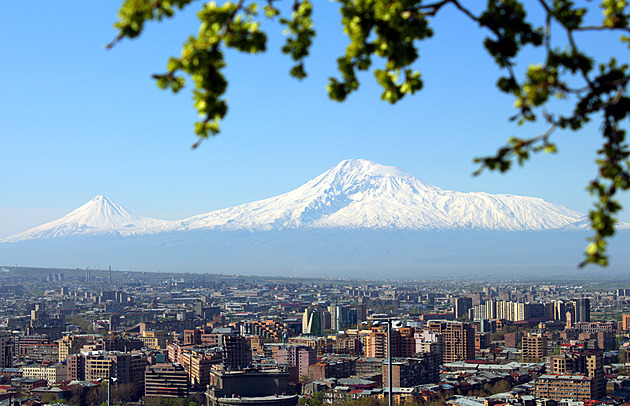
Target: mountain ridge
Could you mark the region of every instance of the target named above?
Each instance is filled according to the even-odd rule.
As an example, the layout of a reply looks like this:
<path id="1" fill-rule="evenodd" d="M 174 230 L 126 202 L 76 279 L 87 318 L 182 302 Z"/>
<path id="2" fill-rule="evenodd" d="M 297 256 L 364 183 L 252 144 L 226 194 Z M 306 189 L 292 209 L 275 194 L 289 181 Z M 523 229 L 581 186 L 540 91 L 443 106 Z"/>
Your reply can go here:
<path id="1" fill-rule="evenodd" d="M 260 231 L 307 228 L 443 230 L 495 230 L 510 231 L 584 228 L 586 217 L 575 211 L 539 198 L 512 195 L 449 191 L 427 183 L 398 168 L 360 159 L 349 159 L 342 162 L 292 191 L 273 197 L 173 221 L 137 216 L 105 196 L 99 195 L 62 218 L 0 240 L 0 242 L 11 242 L 42 238 L 55 238 L 76 235 L 93 235 L 110 234 L 124 237 L 169 232 L 182 232 L 194 230 L 239 230 Z"/>

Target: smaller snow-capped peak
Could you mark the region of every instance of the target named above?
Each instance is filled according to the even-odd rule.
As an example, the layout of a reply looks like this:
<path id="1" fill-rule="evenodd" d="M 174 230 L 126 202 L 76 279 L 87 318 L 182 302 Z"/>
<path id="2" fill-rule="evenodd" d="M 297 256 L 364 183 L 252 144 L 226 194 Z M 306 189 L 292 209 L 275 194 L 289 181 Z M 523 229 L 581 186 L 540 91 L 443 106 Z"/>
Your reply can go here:
<path id="1" fill-rule="evenodd" d="M 99 234 L 116 234 L 124 236 L 154 233 L 168 229 L 173 222 L 137 216 L 106 196 L 97 195 L 85 204 L 59 219 L 28 230 L 22 233 L 0 240 L 0 242 L 12 242 L 40 238 L 62 237 L 76 235 Z"/>
<path id="2" fill-rule="evenodd" d="M 114 229 L 118 227 L 122 227 L 140 220 L 141 218 L 128 211 L 122 206 L 107 197 L 102 195 L 97 195 L 88 202 L 62 218 L 66 222 L 70 222 L 80 226 L 84 226 L 105 229 Z"/>

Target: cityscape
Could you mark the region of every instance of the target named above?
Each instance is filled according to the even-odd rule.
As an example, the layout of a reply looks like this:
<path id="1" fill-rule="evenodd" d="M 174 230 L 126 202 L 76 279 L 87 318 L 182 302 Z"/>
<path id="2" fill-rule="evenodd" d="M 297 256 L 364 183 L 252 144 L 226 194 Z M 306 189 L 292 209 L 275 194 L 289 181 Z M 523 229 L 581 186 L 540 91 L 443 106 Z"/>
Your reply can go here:
<path id="1" fill-rule="evenodd" d="M 630 130 L 630 2 L 623 0 L 487 0 L 329 0 L 126 0 L 118 1 L 5 1 L 0 12 L 2 67 L 0 86 L 1 194 L 0 205 L 0 406 L 630 406 L 630 146 L 627 135 Z"/>
<path id="2" fill-rule="evenodd" d="M 109 269 L 69 269 L 23 268 L 6 266 L 1 268 L 0 305 L 0 404 L 13 406 L 57 404 L 80 405 L 112 404 L 123 405 L 346 405 L 413 404 L 467 406 L 518 405 L 622 405 L 630 400 L 627 351 L 630 326 L 630 280 L 578 278 L 564 281 L 527 280 L 481 281 L 443 278 L 423 281 L 262 277 L 233 275 L 121 271 Z"/>

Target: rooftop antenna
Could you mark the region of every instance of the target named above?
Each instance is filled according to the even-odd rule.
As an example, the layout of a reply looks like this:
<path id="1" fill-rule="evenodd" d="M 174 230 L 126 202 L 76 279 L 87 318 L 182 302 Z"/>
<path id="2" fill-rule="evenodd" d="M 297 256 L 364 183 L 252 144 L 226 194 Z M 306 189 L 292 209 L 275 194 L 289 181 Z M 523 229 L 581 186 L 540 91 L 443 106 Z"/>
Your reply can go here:
<path id="1" fill-rule="evenodd" d="M 112 277 L 111 264 L 109 267 L 109 284 L 111 287 L 112 283 Z"/>

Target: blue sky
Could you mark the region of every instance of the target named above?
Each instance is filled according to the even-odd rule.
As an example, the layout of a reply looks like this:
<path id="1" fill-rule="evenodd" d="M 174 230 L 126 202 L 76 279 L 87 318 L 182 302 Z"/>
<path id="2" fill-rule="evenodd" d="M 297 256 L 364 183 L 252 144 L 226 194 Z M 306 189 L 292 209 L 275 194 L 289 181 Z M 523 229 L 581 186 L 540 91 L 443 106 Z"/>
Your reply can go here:
<path id="1" fill-rule="evenodd" d="M 335 74 L 335 60 L 346 48 L 334 2 L 316 1 L 314 17 L 318 34 L 306 66 L 310 76 L 300 83 L 287 75 L 292 62 L 279 52 L 283 39 L 276 25 L 262 23 L 270 32 L 268 52 L 257 56 L 227 53 L 230 109 L 219 136 L 205 142 L 196 151 L 189 148 L 194 143 L 193 124 L 196 117 L 187 87 L 178 96 L 158 89 L 149 75 L 164 72 L 168 56 L 177 55 L 188 34 L 196 32 L 195 12 L 202 3 L 193 3 L 188 11 L 167 22 L 149 24 L 140 39 L 124 41 L 108 52 L 103 47 L 115 37 L 116 1 L 93 2 L 5 1 L 0 7 L 0 51 L 3 55 L 0 76 L 0 238 L 62 216 L 97 195 L 103 193 L 139 215 L 167 219 L 178 219 L 288 192 L 346 158 L 361 158 L 399 167 L 428 182 L 446 189 L 538 196 L 586 214 L 592 202 L 584 186 L 595 176 L 594 155 L 600 141 L 596 123 L 578 133 L 557 133 L 558 155 L 536 157 L 527 165 L 504 175 L 488 173 L 472 178 L 474 157 L 493 153 L 511 135 L 523 136 L 537 134 L 545 129 L 539 124 L 519 128 L 507 120 L 514 113 L 511 99 L 494 89 L 498 71 L 481 45 L 485 33 L 450 9 L 435 22 L 436 37 L 422 44 L 418 65 L 426 85 L 422 92 L 394 106 L 381 102 L 371 74 L 364 74 L 360 91 L 341 104 L 329 101 L 324 90 L 328 77 Z M 616 55 L 622 61 L 627 55 L 612 36 L 598 33 L 586 38 L 592 52 L 601 57 Z M 622 221 L 630 221 L 630 199 L 627 194 L 620 199 L 628 209 L 621 214 Z M 541 57 L 528 50 L 526 56 L 537 62 Z"/>

